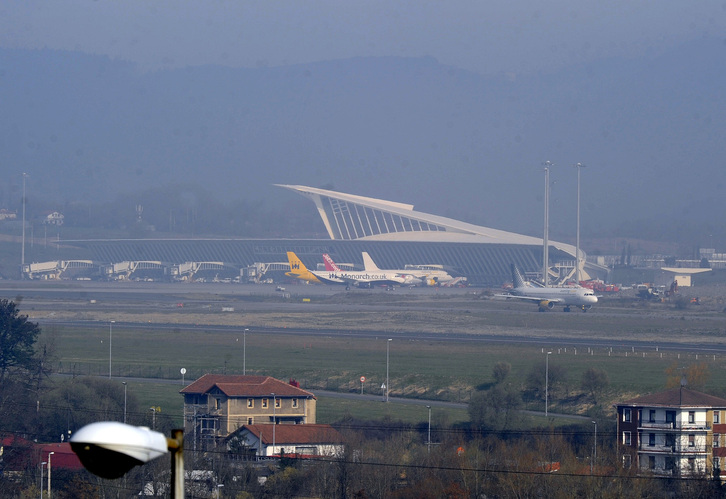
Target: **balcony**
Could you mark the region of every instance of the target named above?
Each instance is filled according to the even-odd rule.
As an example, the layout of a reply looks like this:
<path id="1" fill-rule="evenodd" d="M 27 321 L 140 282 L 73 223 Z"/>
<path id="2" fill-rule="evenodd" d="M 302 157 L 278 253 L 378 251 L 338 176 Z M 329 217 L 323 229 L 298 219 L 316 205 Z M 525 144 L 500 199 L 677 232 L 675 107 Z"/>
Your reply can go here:
<path id="1" fill-rule="evenodd" d="M 703 445 L 693 445 L 695 446 L 682 445 L 677 443 L 673 445 L 665 445 L 661 444 L 651 445 L 647 443 L 640 443 L 637 450 L 641 453 L 654 454 L 677 454 L 681 455 L 694 454 L 704 454 L 708 453 L 709 446 Z"/>

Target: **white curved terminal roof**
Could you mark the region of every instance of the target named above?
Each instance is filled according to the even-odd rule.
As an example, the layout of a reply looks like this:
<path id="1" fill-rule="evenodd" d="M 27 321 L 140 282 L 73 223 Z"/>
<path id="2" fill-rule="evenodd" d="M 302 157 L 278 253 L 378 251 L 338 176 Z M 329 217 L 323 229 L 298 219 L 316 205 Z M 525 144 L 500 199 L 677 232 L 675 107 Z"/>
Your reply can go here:
<path id="1" fill-rule="evenodd" d="M 296 192 L 310 199 L 316 206 L 331 239 L 338 240 L 365 240 L 390 241 L 479 243 L 498 244 L 542 245 L 544 239 L 471 224 L 435 215 L 415 211 L 412 205 L 298 185 L 277 185 Z M 548 244 L 574 256 L 576 250 L 574 246 L 550 240 Z M 581 258 L 585 257 L 581 250 Z"/>

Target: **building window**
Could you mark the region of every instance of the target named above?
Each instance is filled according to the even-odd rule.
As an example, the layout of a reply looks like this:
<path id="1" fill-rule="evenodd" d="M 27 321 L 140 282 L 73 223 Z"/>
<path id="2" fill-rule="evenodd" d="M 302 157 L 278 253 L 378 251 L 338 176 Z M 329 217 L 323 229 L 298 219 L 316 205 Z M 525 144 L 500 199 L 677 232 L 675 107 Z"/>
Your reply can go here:
<path id="1" fill-rule="evenodd" d="M 630 446 L 631 444 L 631 433 L 630 431 L 627 431 L 623 432 L 623 444 L 626 445 Z"/>
<path id="2" fill-rule="evenodd" d="M 695 435 L 693 434 L 689 434 L 688 437 L 688 446 L 691 447 L 695 447 Z"/>
<path id="3" fill-rule="evenodd" d="M 297 408 L 298 406 L 298 400 L 297 398 L 293 398 L 292 401 L 292 406 L 293 408 Z"/>
<path id="4" fill-rule="evenodd" d="M 713 446 L 714 448 L 718 448 L 720 445 L 720 434 L 716 433 L 714 433 L 713 436 Z"/>
<path id="5" fill-rule="evenodd" d="M 689 424 L 693 424 L 695 421 L 695 411 L 689 411 L 688 416 L 688 422 Z"/>
<path id="6" fill-rule="evenodd" d="M 713 423 L 716 424 L 720 424 L 720 411 L 716 410 L 714 410 L 713 413 Z"/>
<path id="7" fill-rule="evenodd" d="M 254 408 L 254 399 L 252 398 L 248 398 L 247 401 L 247 408 Z"/>
<path id="8" fill-rule="evenodd" d="M 626 422 L 631 422 L 631 409 L 627 408 L 623 410 L 623 421 Z"/>
<path id="9" fill-rule="evenodd" d="M 655 444 L 655 434 L 653 433 L 649 433 L 649 441 L 648 445 L 650 446 L 654 446 Z"/>
<path id="10" fill-rule="evenodd" d="M 275 408 L 280 408 L 281 406 L 281 399 L 279 398 L 275 398 Z"/>
<path id="11" fill-rule="evenodd" d="M 254 421 L 252 417 L 248 417 L 247 420 L 247 424 L 250 425 L 254 424 L 254 422 L 252 421 Z"/>
<path id="12" fill-rule="evenodd" d="M 215 398 L 215 410 L 219 410 L 221 405 L 221 400 L 217 398 Z"/>
<path id="13" fill-rule="evenodd" d="M 695 458 L 691 457 L 689 457 L 688 460 L 688 468 L 689 472 L 693 473 L 695 470 Z"/>
<path id="14" fill-rule="evenodd" d="M 625 454 L 621 457 L 623 457 L 623 468 L 626 469 L 630 469 L 632 460 L 632 458 L 630 454 Z"/>
<path id="15" fill-rule="evenodd" d="M 648 457 L 649 463 L 649 468 L 652 470 L 656 469 L 655 468 L 655 456 L 650 456 Z"/>
<path id="16" fill-rule="evenodd" d="M 720 457 L 714 457 L 713 460 L 713 465 L 714 469 L 719 469 L 720 471 Z"/>
<path id="17" fill-rule="evenodd" d="M 652 409 L 650 410 L 649 411 L 649 422 L 654 423 L 656 419 L 656 411 Z"/>
<path id="18" fill-rule="evenodd" d="M 263 398 L 262 401 L 262 408 L 264 409 L 268 408 L 268 400 L 267 398 Z"/>

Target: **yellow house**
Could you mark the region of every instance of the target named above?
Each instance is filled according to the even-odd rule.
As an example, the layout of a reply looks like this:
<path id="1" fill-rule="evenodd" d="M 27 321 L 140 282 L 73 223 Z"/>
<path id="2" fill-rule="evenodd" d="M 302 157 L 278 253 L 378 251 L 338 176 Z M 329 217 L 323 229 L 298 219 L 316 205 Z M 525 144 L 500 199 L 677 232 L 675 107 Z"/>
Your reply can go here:
<path id="1" fill-rule="evenodd" d="M 180 391 L 184 398 L 185 435 L 194 442 L 214 440 L 215 442 L 223 439 L 244 425 L 275 424 L 316 424 L 316 398 L 312 393 L 302 389 L 293 381 L 287 383 L 268 376 L 206 374 Z"/>

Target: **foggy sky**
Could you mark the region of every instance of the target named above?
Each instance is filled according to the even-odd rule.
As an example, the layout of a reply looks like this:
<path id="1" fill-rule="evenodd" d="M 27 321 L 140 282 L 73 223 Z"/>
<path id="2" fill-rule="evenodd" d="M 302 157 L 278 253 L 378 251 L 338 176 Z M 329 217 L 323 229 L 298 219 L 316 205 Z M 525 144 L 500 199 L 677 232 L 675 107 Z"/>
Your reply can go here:
<path id="1" fill-rule="evenodd" d="M 2 167 L 15 201 L 21 172 L 30 172 L 33 196 L 92 199 L 178 180 L 202 183 L 224 199 L 283 200 L 295 195 L 270 186 L 275 183 L 329 186 L 344 192 L 414 204 L 422 211 L 531 235 L 541 235 L 542 188 L 541 163 L 553 160 L 552 222 L 559 232 L 574 236 L 574 163 L 583 162 L 583 231 L 612 231 L 641 218 L 676 220 L 688 228 L 696 221 L 714 220 L 704 239 L 726 230 L 707 214 L 721 213 L 724 208 L 726 117 L 726 2 L 462 1 L 204 1 L 43 2 L 33 1 L 0 3 L 0 148 Z M 104 57 L 75 57 L 78 52 Z M 43 49 L 33 53 L 13 49 Z"/>
<path id="2" fill-rule="evenodd" d="M 553 0 L 545 2 L 534 0 L 363 0 L 275 0 L 230 1 L 148 0 L 103 1 L 73 0 L 58 2 L 33 0 L 5 2 L 0 6 L 0 48 L 50 48 L 99 54 L 135 62 L 148 69 L 191 66 L 210 64 L 237 67 L 277 66 L 362 56 L 435 57 L 440 63 L 484 74 L 518 74 L 542 70 L 556 70 L 565 66 L 611 57 L 636 57 L 703 37 L 721 37 L 726 30 L 726 1 L 636 0 Z"/>

